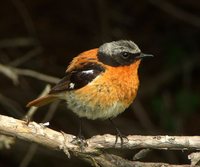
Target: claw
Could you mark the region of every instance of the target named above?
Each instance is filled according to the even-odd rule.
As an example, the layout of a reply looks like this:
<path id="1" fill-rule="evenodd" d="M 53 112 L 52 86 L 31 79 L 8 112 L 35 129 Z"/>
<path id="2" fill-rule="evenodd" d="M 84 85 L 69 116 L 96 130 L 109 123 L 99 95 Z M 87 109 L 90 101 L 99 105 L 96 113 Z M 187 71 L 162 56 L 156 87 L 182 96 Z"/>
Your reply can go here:
<path id="1" fill-rule="evenodd" d="M 85 136 L 79 135 L 75 137 L 71 142 L 71 143 L 79 146 L 81 150 L 82 152 L 84 148 L 88 146 L 88 145 L 84 137 Z"/>
<path id="2" fill-rule="evenodd" d="M 110 119 L 109 119 L 112 125 L 115 127 L 116 133 L 115 145 L 115 147 L 118 141 L 119 138 L 121 142 L 121 147 L 122 149 L 124 144 L 124 140 L 125 138 L 128 142 L 128 138 L 120 132 L 120 130 L 115 126 L 114 122 Z"/>
<path id="3" fill-rule="evenodd" d="M 119 129 L 116 128 L 117 134 L 116 133 L 115 145 L 115 147 L 118 141 L 119 138 L 121 142 L 121 148 L 123 148 L 124 142 L 125 144 L 124 139 L 125 139 L 127 143 L 129 141 L 127 137 L 128 136 L 123 135 L 119 130 Z"/>
<path id="4" fill-rule="evenodd" d="M 77 136 L 71 141 L 71 143 L 79 146 L 81 150 L 81 153 L 84 149 L 84 148 L 88 146 L 88 145 L 83 135 L 82 134 L 82 119 L 80 119 L 80 123 L 79 132 Z"/>

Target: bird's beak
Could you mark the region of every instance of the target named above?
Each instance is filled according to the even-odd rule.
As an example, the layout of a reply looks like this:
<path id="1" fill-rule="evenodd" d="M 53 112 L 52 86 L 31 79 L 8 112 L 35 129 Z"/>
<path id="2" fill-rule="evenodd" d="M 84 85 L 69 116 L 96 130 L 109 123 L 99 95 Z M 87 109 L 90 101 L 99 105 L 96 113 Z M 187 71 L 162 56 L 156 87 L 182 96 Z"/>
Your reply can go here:
<path id="1" fill-rule="evenodd" d="M 154 57 L 154 55 L 150 54 L 141 53 L 141 54 L 134 58 L 139 59 L 141 59 L 145 57 Z"/>

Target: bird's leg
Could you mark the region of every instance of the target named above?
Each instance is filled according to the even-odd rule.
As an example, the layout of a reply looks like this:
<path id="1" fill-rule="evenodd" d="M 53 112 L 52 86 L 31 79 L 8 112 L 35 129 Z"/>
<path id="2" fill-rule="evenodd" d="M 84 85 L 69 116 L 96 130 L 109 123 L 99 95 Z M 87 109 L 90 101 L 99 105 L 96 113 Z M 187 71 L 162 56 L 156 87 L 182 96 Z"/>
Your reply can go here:
<path id="1" fill-rule="evenodd" d="M 118 138 L 120 138 L 121 143 L 121 147 L 123 147 L 124 141 L 125 138 L 128 142 L 128 138 L 120 132 L 120 131 L 116 126 L 112 120 L 113 119 L 109 119 L 109 120 L 114 127 L 116 131 L 116 135 L 115 144 L 116 145 L 118 141 Z"/>
<path id="2" fill-rule="evenodd" d="M 87 146 L 87 142 L 85 140 L 84 136 L 82 134 L 82 118 L 80 118 L 80 122 L 78 134 L 72 141 L 72 143 L 80 146 L 81 150 L 83 150 L 83 148 Z"/>
<path id="3" fill-rule="evenodd" d="M 80 118 L 79 125 L 79 131 L 77 137 L 78 138 L 84 140 L 85 140 L 84 136 L 82 134 L 82 121 L 83 123 L 82 118 Z"/>
<path id="4" fill-rule="evenodd" d="M 31 121 L 31 117 L 27 115 L 25 115 L 22 120 L 26 122 L 24 123 L 28 126 Z"/>

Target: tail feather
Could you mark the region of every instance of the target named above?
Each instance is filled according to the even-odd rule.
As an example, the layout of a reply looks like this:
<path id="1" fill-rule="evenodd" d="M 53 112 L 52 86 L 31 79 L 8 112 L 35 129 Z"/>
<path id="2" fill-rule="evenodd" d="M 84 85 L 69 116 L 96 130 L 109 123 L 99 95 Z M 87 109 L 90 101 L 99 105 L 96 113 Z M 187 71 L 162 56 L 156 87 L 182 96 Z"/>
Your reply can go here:
<path id="1" fill-rule="evenodd" d="M 34 100 L 29 102 L 26 106 L 27 107 L 36 106 L 34 107 L 39 107 L 45 105 L 54 101 L 59 98 L 56 97 L 58 96 L 52 95 L 45 95 L 47 96 L 40 97 Z"/>

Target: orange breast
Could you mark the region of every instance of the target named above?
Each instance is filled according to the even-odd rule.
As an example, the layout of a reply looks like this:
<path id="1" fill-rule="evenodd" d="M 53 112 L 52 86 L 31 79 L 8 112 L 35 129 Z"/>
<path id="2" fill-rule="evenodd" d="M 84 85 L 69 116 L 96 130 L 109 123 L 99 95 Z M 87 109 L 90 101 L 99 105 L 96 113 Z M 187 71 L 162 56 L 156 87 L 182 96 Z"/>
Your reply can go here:
<path id="1" fill-rule="evenodd" d="M 138 68 L 140 61 L 139 61 L 129 66 L 115 67 L 107 66 L 106 64 L 106 72 L 102 74 L 86 86 L 78 90 L 76 90 L 76 94 L 78 95 L 81 100 L 86 101 L 92 105 L 110 106 L 114 102 L 119 102 L 123 104 L 126 109 L 130 104 L 131 104 L 135 97 L 136 96 L 139 84 L 139 81 L 137 73 Z"/>

